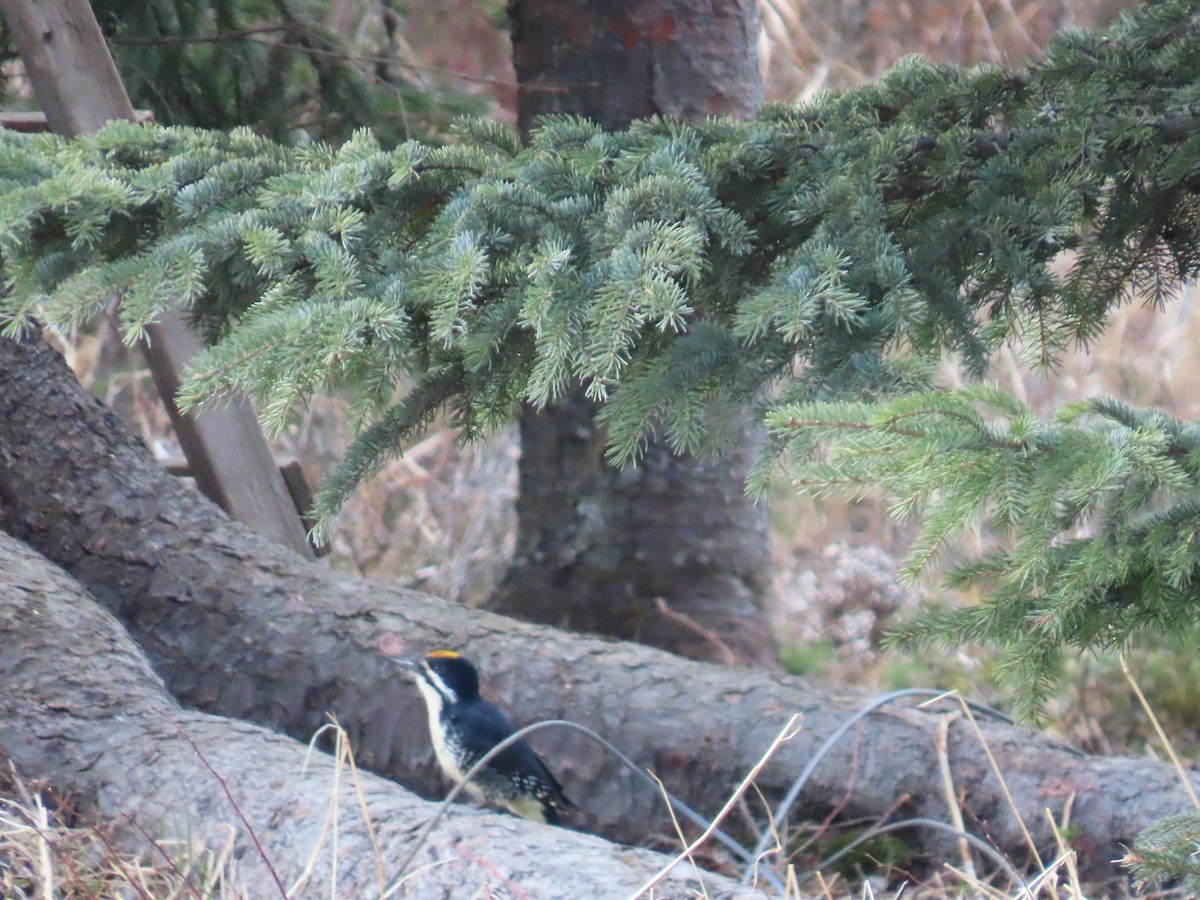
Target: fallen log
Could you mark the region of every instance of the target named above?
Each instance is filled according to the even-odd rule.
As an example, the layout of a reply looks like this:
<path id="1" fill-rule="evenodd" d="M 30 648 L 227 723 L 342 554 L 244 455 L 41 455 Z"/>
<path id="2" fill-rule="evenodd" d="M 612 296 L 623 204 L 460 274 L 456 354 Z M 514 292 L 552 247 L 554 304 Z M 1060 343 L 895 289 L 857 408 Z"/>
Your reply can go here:
<path id="1" fill-rule="evenodd" d="M 347 729 L 364 765 L 432 795 L 440 790 L 416 692 L 399 674 L 394 661 L 441 645 L 458 648 L 478 661 L 489 693 L 521 722 L 568 717 L 602 733 L 701 812 L 713 813 L 793 712 L 803 714 L 803 731 L 783 748 L 757 781 L 768 798 L 779 798 L 823 741 L 869 698 L 864 692 L 817 687 L 803 679 L 687 661 L 637 645 L 603 641 L 521 623 L 304 563 L 229 520 L 195 492 L 168 477 L 104 407 L 79 387 L 59 357 L 39 340 L 0 341 L 0 526 L 70 572 L 130 630 L 172 692 L 184 705 L 257 723 L 305 739 L 333 712 Z M 1030 730 L 983 719 L 981 729 L 1015 803 L 1015 813 L 972 728 L 961 720 L 950 726 L 946 752 L 967 825 L 1019 862 L 1027 857 L 1025 828 L 1043 852 L 1055 845 L 1045 810 L 1059 820 L 1069 804 L 1072 841 L 1086 878 L 1111 878 L 1123 848 L 1151 821 L 1189 808 L 1186 796 L 1169 766 L 1141 758 L 1085 756 Z M 935 746 L 941 712 L 890 708 L 872 714 L 820 764 L 800 798 L 799 815 L 818 818 L 838 804 L 847 816 L 878 816 L 900 803 L 903 812 L 946 820 L 947 810 Z M 637 842 L 669 827 L 660 798 L 638 784 L 598 748 L 574 734 L 538 735 L 536 741 L 586 815 L 589 827 L 616 840 Z M 945 849 L 944 836 L 930 837 L 927 846 Z"/>

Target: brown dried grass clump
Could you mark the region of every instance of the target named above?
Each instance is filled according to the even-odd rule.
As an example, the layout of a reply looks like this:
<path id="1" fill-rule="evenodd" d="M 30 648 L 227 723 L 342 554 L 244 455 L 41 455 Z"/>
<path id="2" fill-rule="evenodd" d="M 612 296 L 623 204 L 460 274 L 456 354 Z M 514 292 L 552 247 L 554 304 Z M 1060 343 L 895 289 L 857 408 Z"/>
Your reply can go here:
<path id="1" fill-rule="evenodd" d="M 155 843 L 156 856 L 125 851 L 111 823 L 97 822 L 77 814 L 68 803 L 23 780 L 10 761 L 0 757 L 0 897 L 69 900 L 119 900 L 135 897 L 144 900 L 173 900 L 184 897 L 194 900 L 231 900 L 245 896 L 237 887 L 232 854 L 232 830 L 227 847 L 213 849 Z"/>
<path id="2" fill-rule="evenodd" d="M 764 23 L 764 61 L 770 99 L 792 102 L 817 89 L 851 86 L 875 79 L 906 54 L 920 54 L 937 61 L 968 65 L 985 62 L 1012 66 L 1038 54 L 1054 34 L 1066 26 L 1098 28 L 1110 21 L 1120 10 L 1135 5 L 1129 0 L 970 0 L 903 0 L 894 3 L 881 0 L 761 0 Z"/>

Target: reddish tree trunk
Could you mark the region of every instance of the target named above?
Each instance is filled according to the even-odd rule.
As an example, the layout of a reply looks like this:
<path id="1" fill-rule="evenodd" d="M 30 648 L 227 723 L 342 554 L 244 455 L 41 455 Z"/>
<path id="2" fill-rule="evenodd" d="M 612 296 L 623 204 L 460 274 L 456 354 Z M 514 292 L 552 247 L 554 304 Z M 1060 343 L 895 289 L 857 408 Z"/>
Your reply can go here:
<path id="1" fill-rule="evenodd" d="M 708 116 L 748 116 L 755 112 L 764 98 L 757 50 L 761 20 L 757 0 L 512 0 L 508 9 L 512 23 L 514 63 L 520 86 L 518 116 L 521 129 L 527 133 L 538 115 L 571 114 L 589 117 L 609 130 L 625 128 L 632 120 L 657 115 L 696 119 Z"/>
<path id="2" fill-rule="evenodd" d="M 544 411 L 522 414 L 516 558 L 489 606 L 505 614 L 567 628 L 638 641 L 692 658 L 773 666 L 777 653 L 765 610 L 772 585 L 764 513 L 746 498 L 742 484 L 759 442 L 759 428 L 748 420 L 744 445 L 717 461 L 674 455 L 661 443 L 652 444 L 639 466 L 619 472 L 604 462 L 604 431 L 594 423 L 595 408 L 577 391 Z M 686 118 L 752 114 L 763 99 L 757 52 L 759 21 L 756 0 L 514 0 L 509 9 L 513 25 L 514 61 L 521 87 L 518 109 L 521 130 L 528 132 L 537 116 L 558 113 L 582 114 L 613 130 L 627 126 L 632 119 L 659 114 Z"/>

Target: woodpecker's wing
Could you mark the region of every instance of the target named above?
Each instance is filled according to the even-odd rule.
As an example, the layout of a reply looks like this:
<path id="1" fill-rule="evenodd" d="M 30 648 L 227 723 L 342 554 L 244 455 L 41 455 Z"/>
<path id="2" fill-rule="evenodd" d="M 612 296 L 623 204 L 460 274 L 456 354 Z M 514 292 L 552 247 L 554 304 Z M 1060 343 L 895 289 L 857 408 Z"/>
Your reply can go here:
<path id="1" fill-rule="evenodd" d="M 532 773 L 544 782 L 545 796 L 540 798 L 544 804 L 562 811 L 573 809 L 574 805 L 566 796 L 561 786 L 537 753 L 522 739 L 502 751 L 492 759 L 491 766 L 504 777 L 524 776 Z M 481 753 L 489 750 L 516 730 L 512 724 L 500 710 L 488 703 L 472 703 L 460 709 L 446 710 L 460 727 L 460 733 L 469 733 L 478 737 L 481 742 Z"/>

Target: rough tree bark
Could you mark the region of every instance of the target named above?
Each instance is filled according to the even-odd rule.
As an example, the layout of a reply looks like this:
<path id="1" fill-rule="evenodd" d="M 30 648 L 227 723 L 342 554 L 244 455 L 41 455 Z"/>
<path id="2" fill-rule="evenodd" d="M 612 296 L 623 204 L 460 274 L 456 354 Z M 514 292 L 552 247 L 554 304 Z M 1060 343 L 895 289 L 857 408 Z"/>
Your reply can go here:
<path id="1" fill-rule="evenodd" d="M 634 640 L 698 659 L 773 666 L 777 651 L 765 611 L 771 585 L 764 512 L 745 497 L 743 485 L 760 429 L 747 418 L 747 441 L 733 453 L 716 461 L 673 455 L 663 443 L 652 443 L 640 465 L 617 472 L 603 460 L 605 435 L 594 419 L 595 407 L 578 390 L 541 413 L 527 409 L 521 416 L 517 546 L 514 561 L 488 606 L 498 612 L 569 629 Z M 520 86 L 517 117 L 525 134 L 538 116 L 554 113 L 587 116 L 609 129 L 625 128 L 631 120 L 658 114 L 695 118 L 711 115 L 751 115 L 763 99 L 758 60 L 759 12 L 754 0 L 515 0 L 510 5 L 515 66 Z"/>
<path id="2" fill-rule="evenodd" d="M 200 847 L 216 851 L 232 842 L 233 880 L 250 897 L 279 897 L 276 876 L 291 890 L 313 857 L 313 870 L 289 897 L 380 897 L 436 809 L 392 782 L 364 772 L 361 803 L 350 771 L 337 772 L 333 759 L 259 726 L 180 709 L 119 623 L 65 574 L 21 543 L 0 532 L 0 632 L 5 640 L 0 662 L 0 746 L 24 775 L 72 790 L 75 808 L 114 821 L 121 838 L 156 859 L 149 837 L 182 864 Z M 432 831 L 409 870 L 402 897 L 467 896 L 484 888 L 487 895 L 530 897 L 629 896 L 668 862 L 667 857 L 648 851 L 634 851 L 587 835 L 534 825 L 512 817 L 459 807 Z M 692 896 L 690 881 L 681 866 L 655 895 Z M 707 889 L 725 896 L 748 895 L 725 878 L 705 877 Z M 336 789 L 337 834 L 324 830 Z M 365 804 L 374 834 L 369 832 L 361 805 Z"/>
<path id="3" fill-rule="evenodd" d="M 0 527 L 66 569 L 128 627 L 174 695 L 185 705 L 256 722 L 306 740 L 332 711 L 349 731 L 364 765 L 427 792 L 437 785 L 419 697 L 398 673 L 393 660 L 440 645 L 455 645 L 479 661 L 492 695 L 524 722 L 566 715 L 605 734 L 700 811 L 714 812 L 793 712 L 804 714 L 804 728 L 762 773 L 758 784 L 768 797 L 778 798 L 815 750 L 867 697 L 856 691 L 820 691 L 802 679 L 714 667 L 635 645 L 566 634 L 373 584 L 300 561 L 228 519 L 193 490 L 166 475 L 108 411 L 77 384 L 58 355 L 42 343 L 0 340 Z M 1087 757 L 1026 730 L 985 719 L 980 725 L 1023 818 L 1041 846 L 1054 845 L 1043 810 L 1060 817 L 1070 801 L 1073 842 L 1086 876 L 1112 876 L 1112 862 L 1148 822 L 1189 807 L 1171 768 L 1146 759 Z M 902 800 L 905 811 L 944 818 L 945 804 L 934 744 L 940 715 L 930 711 L 894 709 L 872 715 L 817 769 L 797 814 L 817 818 L 844 799 L 846 816 L 880 815 Z M 538 742 L 595 829 L 611 837 L 635 842 L 668 825 L 657 797 L 632 782 L 589 743 L 567 733 Z M 971 728 L 960 722 L 950 725 L 948 760 L 971 827 L 1019 858 L 1024 840 Z M 74 639 L 62 632 L 64 651 Z"/>

